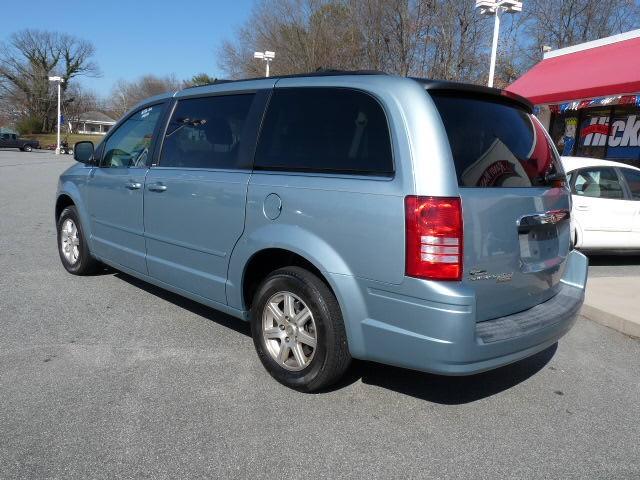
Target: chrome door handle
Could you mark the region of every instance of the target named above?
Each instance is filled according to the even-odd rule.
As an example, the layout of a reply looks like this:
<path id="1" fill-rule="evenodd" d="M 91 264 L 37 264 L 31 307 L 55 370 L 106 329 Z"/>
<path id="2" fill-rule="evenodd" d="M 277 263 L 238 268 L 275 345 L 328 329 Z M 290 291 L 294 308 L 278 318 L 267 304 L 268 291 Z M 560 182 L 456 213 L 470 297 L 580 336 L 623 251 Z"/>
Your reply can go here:
<path id="1" fill-rule="evenodd" d="M 136 190 L 141 188 L 142 186 L 142 184 L 138 182 L 130 181 L 126 183 L 125 182 L 125 187 L 130 190 Z"/>
<path id="2" fill-rule="evenodd" d="M 156 192 L 163 192 L 167 190 L 167 186 L 160 183 L 155 183 L 157 184 L 152 184 L 148 186 L 148 190 Z"/>
<path id="3" fill-rule="evenodd" d="M 587 205 L 575 205 L 576 210 L 581 211 L 585 211 L 589 210 L 589 206 Z"/>
<path id="4" fill-rule="evenodd" d="M 554 225 L 566 220 L 570 220 L 570 211 L 563 209 L 552 210 L 542 213 L 537 213 L 520 217 L 517 222 L 518 233 L 528 233 L 533 227 L 545 225 Z"/>

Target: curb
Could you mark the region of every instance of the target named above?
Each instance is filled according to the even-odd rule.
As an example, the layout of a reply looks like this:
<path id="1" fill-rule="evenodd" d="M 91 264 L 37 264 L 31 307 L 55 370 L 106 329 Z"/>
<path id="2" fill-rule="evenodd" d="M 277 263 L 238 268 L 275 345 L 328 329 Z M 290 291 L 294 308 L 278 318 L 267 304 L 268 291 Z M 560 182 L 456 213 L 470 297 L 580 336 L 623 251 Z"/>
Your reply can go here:
<path id="1" fill-rule="evenodd" d="M 613 329 L 631 337 L 640 338 L 640 324 L 625 318 L 586 304 L 583 304 L 580 313 L 582 316 L 594 322 Z"/>

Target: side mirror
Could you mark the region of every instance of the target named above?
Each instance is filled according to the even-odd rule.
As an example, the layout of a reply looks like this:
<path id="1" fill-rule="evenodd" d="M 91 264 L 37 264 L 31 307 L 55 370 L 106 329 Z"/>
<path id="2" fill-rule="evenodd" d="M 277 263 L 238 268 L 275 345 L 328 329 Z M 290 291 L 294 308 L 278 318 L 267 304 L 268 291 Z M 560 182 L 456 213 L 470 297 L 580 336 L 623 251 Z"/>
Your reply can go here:
<path id="1" fill-rule="evenodd" d="M 85 164 L 91 161 L 94 153 L 94 144 L 90 141 L 83 141 L 77 142 L 74 146 L 74 159 L 79 162 Z"/>

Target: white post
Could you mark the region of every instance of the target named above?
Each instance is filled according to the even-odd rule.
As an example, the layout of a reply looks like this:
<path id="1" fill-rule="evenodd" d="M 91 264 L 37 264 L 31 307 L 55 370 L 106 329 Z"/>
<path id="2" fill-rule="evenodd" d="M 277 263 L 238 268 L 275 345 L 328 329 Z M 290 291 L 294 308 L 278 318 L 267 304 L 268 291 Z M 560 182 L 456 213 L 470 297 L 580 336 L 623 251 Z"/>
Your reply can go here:
<path id="1" fill-rule="evenodd" d="M 269 77 L 269 60 L 267 59 L 265 63 L 266 63 L 266 77 Z"/>
<path id="2" fill-rule="evenodd" d="M 57 114 L 57 145 L 56 149 L 55 154 L 60 154 L 60 145 L 61 111 L 61 83 L 59 80 L 58 85 L 58 91 Z"/>
<path id="3" fill-rule="evenodd" d="M 496 63 L 498 42 L 499 36 L 500 22 L 500 18 L 501 6 L 496 6 L 494 30 L 491 56 L 488 86 L 493 88 L 494 82 L 495 69 Z"/>

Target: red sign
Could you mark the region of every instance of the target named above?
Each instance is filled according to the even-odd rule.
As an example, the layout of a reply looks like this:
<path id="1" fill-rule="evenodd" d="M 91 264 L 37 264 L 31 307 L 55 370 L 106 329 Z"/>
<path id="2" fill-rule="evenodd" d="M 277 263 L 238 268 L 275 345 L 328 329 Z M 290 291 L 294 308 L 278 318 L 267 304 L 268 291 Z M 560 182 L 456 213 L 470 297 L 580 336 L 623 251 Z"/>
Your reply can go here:
<path id="1" fill-rule="evenodd" d="M 604 135 L 608 135 L 609 129 L 609 124 L 592 124 L 583 128 L 580 133 L 580 137 L 586 137 L 587 135 L 596 133 Z"/>

